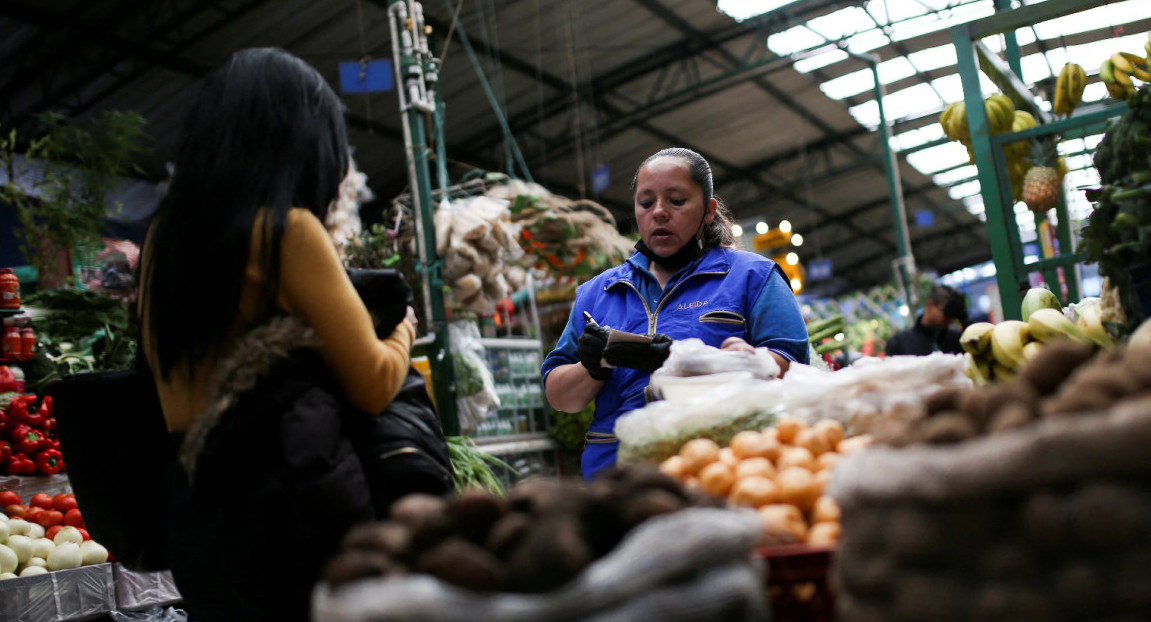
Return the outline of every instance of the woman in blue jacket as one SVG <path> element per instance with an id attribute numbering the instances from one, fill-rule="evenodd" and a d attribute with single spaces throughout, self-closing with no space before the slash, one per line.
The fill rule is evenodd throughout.
<path id="1" fill-rule="evenodd" d="M 615 464 L 618 445 L 613 428 L 618 417 L 645 404 L 644 393 L 652 372 L 663 364 L 673 340 L 695 337 L 712 346 L 732 351 L 766 347 L 785 373 L 791 362 L 808 363 L 807 331 L 797 301 L 779 265 L 761 255 L 736 249 L 730 216 L 713 195 L 713 179 L 710 166 L 700 154 L 685 148 L 667 148 L 652 155 L 640 166 L 633 181 L 635 219 L 641 236 L 636 251 L 625 263 L 605 271 L 579 287 L 567 325 L 556 346 L 542 365 L 547 400 L 557 411 L 578 412 L 595 399 L 595 412 L 581 461 L 585 479 Z M 606 347 L 609 328 L 653 336 L 652 345 L 618 344 Z"/>

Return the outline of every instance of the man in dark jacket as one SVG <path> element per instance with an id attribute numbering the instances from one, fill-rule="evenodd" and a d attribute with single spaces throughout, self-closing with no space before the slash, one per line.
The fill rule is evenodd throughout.
<path id="1" fill-rule="evenodd" d="M 886 355 L 928 355 L 934 352 L 941 352 L 958 354 L 963 352 L 959 342 L 961 331 L 955 324 L 966 325 L 968 317 L 963 293 L 949 286 L 937 285 L 932 288 L 925 305 L 923 314 L 917 318 L 915 325 L 897 333 L 886 342 Z"/>

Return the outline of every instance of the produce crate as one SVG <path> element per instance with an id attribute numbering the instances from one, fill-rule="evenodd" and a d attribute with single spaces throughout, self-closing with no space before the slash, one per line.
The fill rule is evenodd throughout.
<path id="1" fill-rule="evenodd" d="M 769 596 L 774 620 L 796 622 L 826 622 L 834 619 L 834 595 L 828 580 L 835 547 L 798 544 L 760 548 L 756 555 L 767 564 L 767 592 Z"/>
<path id="2" fill-rule="evenodd" d="M 838 619 L 846 622 L 867 620 L 947 622 L 965 620 L 1022 622 L 1097 619 L 1144 619 L 1151 606 L 1151 466 L 1146 454 L 1151 443 L 1151 397 L 1123 402 L 1106 412 L 1046 419 L 1032 426 L 951 446 L 918 446 L 901 449 L 875 448 L 845 458 L 838 466 L 828 492 L 841 504 L 843 533 L 832 569 Z"/>
<path id="3" fill-rule="evenodd" d="M 116 609 L 116 596 L 113 589 L 112 564 L 105 563 L 66 570 L 61 570 L 39 575 L 0 581 L 0 620 L 26 622 L 57 622 L 87 620 L 101 616 Z"/>
<path id="4" fill-rule="evenodd" d="M 170 571 L 150 572 L 138 572 L 127 569 L 120 564 L 114 564 L 113 571 L 117 609 L 123 611 L 132 611 L 173 604 L 181 601 L 182 598 L 175 585 Z"/>

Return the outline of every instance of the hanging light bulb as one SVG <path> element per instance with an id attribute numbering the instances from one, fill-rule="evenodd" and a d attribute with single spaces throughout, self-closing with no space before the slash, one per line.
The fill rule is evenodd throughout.
<path id="1" fill-rule="evenodd" d="M 802 285 L 801 281 L 797 278 L 793 278 L 790 280 L 790 284 L 793 291 L 798 291 L 801 289 Z"/>
<path id="2" fill-rule="evenodd" d="M 799 264 L 799 258 L 796 252 L 790 252 L 786 255 L 785 260 L 788 264 L 793 266 Z"/>
<path id="3" fill-rule="evenodd" d="M 733 236 L 737 238 L 742 237 L 743 233 L 743 229 L 741 225 L 737 224 L 733 224 L 731 229 Z"/>
<path id="4" fill-rule="evenodd" d="M 781 232 L 785 233 L 789 233 L 792 229 L 791 223 L 787 220 L 782 220 L 778 227 Z"/>
<path id="5" fill-rule="evenodd" d="M 760 221 L 755 225 L 756 232 L 760 234 L 764 234 L 768 232 L 769 228 L 766 222 Z"/>
<path id="6" fill-rule="evenodd" d="M 797 247 L 802 246 L 803 242 L 803 238 L 801 234 L 797 233 L 793 233 L 791 239 L 791 244 Z"/>

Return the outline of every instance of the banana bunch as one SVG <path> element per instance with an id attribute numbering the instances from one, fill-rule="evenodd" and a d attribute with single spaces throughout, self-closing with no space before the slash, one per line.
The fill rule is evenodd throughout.
<path id="1" fill-rule="evenodd" d="M 959 142 L 967 148 L 970 163 L 975 163 L 967 119 L 965 101 L 950 103 L 940 115 L 939 122 L 943 129 L 945 136 L 951 140 Z M 1013 102 L 1006 96 L 1002 94 L 993 94 L 986 99 L 984 104 L 989 126 L 992 134 L 1002 134 L 1013 130 L 1017 120 L 1016 111 Z M 1034 126 L 1035 120 L 1030 114 L 1024 113 Z"/>
<path id="2" fill-rule="evenodd" d="M 1147 59 L 1138 55 L 1125 52 L 1119 52 L 1112 55 L 1104 61 L 1100 69 L 1100 79 L 1105 85 L 1110 96 L 1115 99 L 1125 100 L 1137 90 L 1131 78 L 1146 82 L 1151 82 L 1151 74 L 1148 70 Z M 1147 43 L 1151 45 L 1151 40 Z"/>
<path id="3" fill-rule="evenodd" d="M 1056 116 L 1070 116 L 1081 101 L 1087 79 L 1085 71 L 1080 65 L 1073 63 L 1066 63 L 1058 75 L 1054 94 L 1053 111 Z"/>
<path id="4" fill-rule="evenodd" d="M 1028 171 L 1032 168 L 1033 164 L 1028 158 L 1032 147 L 1030 141 L 1022 140 L 1004 145 L 1005 159 L 1011 185 L 1013 198 L 1017 201 L 1021 200 L 1024 180 Z M 1015 110 L 1011 132 L 1018 132 L 1034 127 L 1038 124 L 1036 120 L 1029 112 L 1021 110 Z"/>
<path id="5" fill-rule="evenodd" d="M 1015 377 L 1023 366 L 1040 352 L 1046 343 L 1062 339 L 1070 339 L 1095 347 L 1107 347 L 1113 344 L 1103 325 L 1099 305 L 1085 305 L 1080 308 L 1077 321 L 1072 321 L 1063 312 L 1054 296 L 1041 296 L 1031 295 L 1028 304 L 1032 307 L 1024 315 L 1027 321 L 1007 320 L 995 324 L 980 322 L 969 325 L 960 336 L 960 343 L 965 352 L 966 374 L 978 385 L 1009 381 Z M 1029 293 L 1039 290 L 1049 293 L 1045 288 L 1033 288 Z"/>

